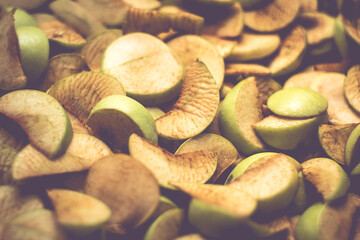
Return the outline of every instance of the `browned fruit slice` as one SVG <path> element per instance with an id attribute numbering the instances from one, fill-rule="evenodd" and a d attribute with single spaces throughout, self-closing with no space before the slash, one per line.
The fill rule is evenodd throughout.
<path id="1" fill-rule="evenodd" d="M 82 72 L 86 66 L 84 59 L 80 54 L 76 53 L 64 53 L 55 56 L 50 59 L 48 65 L 46 74 L 44 79 L 39 89 L 43 91 L 47 91 L 55 82 L 65 77 Z"/>
<path id="2" fill-rule="evenodd" d="M 322 124 L 319 128 L 319 137 L 321 145 L 325 152 L 333 159 L 337 162 L 343 165 L 346 165 L 345 160 L 345 148 L 348 138 L 353 130 L 358 124 L 350 124 L 334 125 Z"/>
<path id="3" fill-rule="evenodd" d="M 236 45 L 236 41 L 222 38 L 216 36 L 210 35 L 206 35 L 204 34 L 200 36 L 212 43 L 217 49 L 222 57 L 227 57 L 231 52 L 235 46 Z"/>
<path id="4" fill-rule="evenodd" d="M 158 183 L 151 171 L 140 162 L 132 157 L 124 154 L 114 154 L 100 160 L 91 167 L 86 180 L 85 192 L 103 202 L 111 209 L 112 215 L 106 226 L 109 231 L 121 234 L 125 234 L 138 226 L 148 219 L 156 208 L 159 200 L 160 192 Z"/>
<path id="5" fill-rule="evenodd" d="M 255 76 L 256 86 L 259 92 L 261 101 L 264 105 L 266 104 L 268 99 L 271 95 L 277 91 L 282 89 L 282 86 L 276 81 L 269 77 L 261 76 Z"/>
<path id="6" fill-rule="evenodd" d="M 314 12 L 318 10 L 318 1 L 308 0 L 300 0 L 300 8 L 299 12 L 301 13 L 306 12 Z"/>
<path id="7" fill-rule="evenodd" d="M 17 150 L 21 150 L 29 141 L 23 129 L 13 120 L 9 118 L 2 114 L 0 114 L 0 144 L 9 146 Z"/>
<path id="8" fill-rule="evenodd" d="M 342 61 L 334 62 L 318 63 L 313 66 L 314 70 L 316 71 L 335 72 L 339 73 L 346 74 L 348 69 L 350 68 L 352 64 L 350 59 L 343 59 Z"/>
<path id="9" fill-rule="evenodd" d="M 74 133 L 73 138 L 66 152 L 61 156 L 55 159 L 51 160 L 46 157 L 32 146 L 28 145 L 16 155 L 12 165 L 12 177 L 16 180 L 20 180 L 32 177 L 62 173 L 86 170 L 90 168 L 96 161 L 105 156 L 112 154 L 112 153 L 108 146 L 100 140 L 90 135 Z"/>
<path id="10" fill-rule="evenodd" d="M 179 98 L 170 111 L 155 121 L 158 132 L 160 136 L 170 139 L 186 139 L 197 135 L 206 129 L 206 128 L 214 119 L 219 105 L 220 97 L 219 91 L 213 77 L 204 63 L 200 61 L 196 61 L 189 67 L 184 76 L 182 88 Z"/>
<path id="11" fill-rule="evenodd" d="M 16 155 L 19 151 L 9 146 L 1 144 L 0 147 L 0 185 L 10 184 L 12 182 L 11 167 L 14 159 Z"/>
<path id="12" fill-rule="evenodd" d="M 353 66 L 348 70 L 347 75 L 344 82 L 344 91 L 346 100 L 355 111 L 360 114 L 360 87 L 359 89 L 360 83 L 360 65 L 358 64 Z"/>
<path id="13" fill-rule="evenodd" d="M 92 232 L 106 223 L 110 219 L 111 215 L 111 209 L 102 202 L 97 199 L 85 194 L 69 190 L 61 189 L 53 189 L 47 191 L 47 194 L 50 199 L 53 206 L 55 210 L 57 220 L 64 228 L 77 233 L 84 234 L 88 234 Z"/>
<path id="14" fill-rule="evenodd" d="M 279 76 L 287 74 L 292 72 L 299 67 L 304 57 L 307 46 L 306 34 L 304 30 L 301 26 L 295 26 L 286 34 L 282 40 L 278 53 L 275 56 L 270 62 L 269 65 L 270 70 L 273 76 Z"/>
<path id="15" fill-rule="evenodd" d="M 81 121 L 79 120 L 80 119 L 68 111 L 66 111 L 72 127 L 74 133 L 78 133 L 94 135 L 93 131 L 86 125 Z"/>
<path id="16" fill-rule="evenodd" d="M 185 69 L 187 69 L 198 59 L 202 61 L 207 67 L 214 79 L 219 90 L 224 80 L 224 61 L 222 57 L 215 47 L 215 46 L 210 43 L 203 38 L 199 36 L 193 35 L 183 35 L 172 40 L 167 43 L 170 48 L 178 55 L 181 60 L 183 64 Z"/>
<path id="17" fill-rule="evenodd" d="M 295 0 L 290 3 L 286 0 L 274 0 L 267 5 L 262 8 L 249 11 L 246 11 L 244 15 L 244 21 L 246 26 L 256 31 L 263 32 L 273 32 L 282 29 L 290 24 L 297 17 L 300 7 L 300 0 Z"/>
<path id="18" fill-rule="evenodd" d="M 171 188 L 169 181 L 182 182 L 206 183 L 214 173 L 218 162 L 218 157 L 215 153 L 204 151 L 203 150 L 175 155 L 135 134 L 131 134 L 129 141 L 129 151 L 132 157 L 136 158 L 148 167 L 154 174 L 161 186 L 168 188 Z"/>
<path id="19" fill-rule="evenodd" d="M 342 22 L 345 29 L 345 31 L 349 37 L 350 36 L 359 46 L 360 44 L 360 36 L 357 25 L 358 24 L 354 24 L 352 21 L 342 14 L 340 16 L 341 23 Z"/>
<path id="20" fill-rule="evenodd" d="M 7 90 L 11 90 L 15 89 L 22 88 L 26 85 L 27 79 L 23 72 L 19 57 L 18 40 L 15 30 L 14 21 L 14 15 L 15 9 L 14 9 L 3 16 L 0 20 L 0 73 L 0 89 Z"/>
<path id="21" fill-rule="evenodd" d="M 34 9 L 40 6 L 45 2 L 47 1 L 45 0 L 35 0 L 31 1 L 23 0 L 1 0 L 0 2 L 0 6 L 5 6 L 5 7 L 9 6 L 13 6 L 14 7 L 23 9 L 28 10 Z"/>
<path id="22" fill-rule="evenodd" d="M 102 57 L 107 47 L 115 40 L 123 35 L 122 31 L 117 29 L 111 29 L 113 30 L 108 30 L 100 33 L 87 39 L 87 42 L 80 52 L 82 56 L 83 55 L 86 62 L 91 71 L 100 71 L 100 69 Z"/>

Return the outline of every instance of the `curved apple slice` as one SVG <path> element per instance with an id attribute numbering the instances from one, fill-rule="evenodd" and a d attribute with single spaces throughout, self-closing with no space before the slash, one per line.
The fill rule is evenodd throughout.
<path id="1" fill-rule="evenodd" d="M 52 190 L 47 190 L 47 194 L 55 210 L 57 220 L 64 228 L 69 230 L 75 233 L 84 234 L 89 234 L 99 228 L 109 220 L 111 216 L 111 210 L 104 203 L 97 199 L 85 194 L 69 190 L 61 189 L 50 189 Z"/>
<path id="2" fill-rule="evenodd" d="M 270 76 L 271 73 L 269 68 L 259 64 L 243 63 L 226 63 L 225 68 L 225 76 L 228 77 L 236 77 L 238 81 L 239 80 L 242 80 L 248 77 L 253 76 Z"/>
<path id="3" fill-rule="evenodd" d="M 209 180 L 214 173 L 217 165 L 218 158 L 215 153 L 203 151 L 197 151 L 175 155 L 135 134 L 131 134 L 129 141 L 129 151 L 131 156 L 139 160 L 151 170 L 158 180 L 161 186 L 168 188 L 173 188 L 169 185 L 169 181 L 204 183 Z"/>
<path id="4" fill-rule="evenodd" d="M 306 88 L 310 88 L 311 84 L 311 83 L 315 81 L 315 79 L 325 77 L 329 77 L 331 73 L 328 73 L 324 71 L 305 71 L 303 72 L 295 73 L 286 80 L 283 86 L 283 88 L 291 88 L 295 87 Z"/>
<path id="5" fill-rule="evenodd" d="M 178 237 L 173 240 L 205 240 L 207 239 L 200 234 L 196 233 L 191 233 L 193 234 L 189 234 Z"/>
<path id="6" fill-rule="evenodd" d="M 348 70 L 347 75 L 344 82 L 344 92 L 346 100 L 355 111 L 360 114 L 360 91 L 358 85 L 359 87 L 360 79 L 360 65 L 358 64 L 353 66 Z"/>
<path id="7" fill-rule="evenodd" d="M 11 167 L 12 164 L 15 157 L 19 151 L 11 147 L 6 145 L 0 144 L 0 185 L 10 184 L 12 182 Z"/>
<path id="8" fill-rule="evenodd" d="M 203 35 L 200 36 L 212 43 L 216 48 L 219 52 L 222 57 L 224 58 L 230 54 L 232 50 L 235 46 L 236 45 L 236 41 L 234 40 L 224 39 L 216 36 L 203 34 Z"/>
<path id="9" fill-rule="evenodd" d="M 2 114 L 0 114 L 0 144 L 9 146 L 17 150 L 20 150 L 29 142 L 25 132 L 24 131 L 15 121 L 9 118 Z"/>
<path id="10" fill-rule="evenodd" d="M 69 119 L 65 111 L 59 102 L 48 94 L 35 90 L 19 90 L 8 93 L 0 98 L 0 112 L 4 114 L 8 117 L 16 121 L 24 130 L 27 134 L 32 145 L 38 149 L 48 157 L 51 158 L 56 158 L 65 152 L 71 141 L 72 135 L 73 133 Z"/>
<path id="11" fill-rule="evenodd" d="M 156 127 L 159 134 L 161 136 L 168 139 L 177 139 L 175 140 L 186 139 L 195 136 L 205 130 L 215 117 L 219 104 L 220 98 L 220 94 L 213 77 L 204 63 L 200 61 L 196 61 L 187 70 L 184 78 L 181 92 L 179 98 L 171 110 L 155 121 Z"/>
<path id="12" fill-rule="evenodd" d="M 360 162 L 358 157 L 359 153 L 360 135 L 360 126 L 358 123 L 357 126 L 352 130 L 347 139 L 345 147 L 345 161 L 346 165 L 350 167 L 352 172 L 350 173 L 353 174 L 359 174 L 359 166 Z"/>
<path id="13" fill-rule="evenodd" d="M 85 134 L 79 134 L 75 133 L 71 142 L 65 153 L 59 157 L 52 160 L 49 159 L 31 145 L 27 145 L 24 149 L 19 152 L 14 159 L 12 165 L 12 177 L 16 180 L 20 180 L 32 177 L 34 177 L 69 172 L 88 170 L 96 161 L 105 156 L 112 154 L 111 151 L 105 143 L 93 136 Z"/>
<path id="14" fill-rule="evenodd" d="M 90 169 L 86 180 L 85 193 L 98 199 L 107 205 L 111 209 L 112 215 L 106 225 L 107 230 L 120 234 L 124 234 L 140 225 L 149 218 L 156 208 L 159 201 L 160 192 L 159 185 L 156 179 L 149 169 L 136 159 L 128 155 L 122 154 L 114 154 L 103 158 L 96 162 Z"/>

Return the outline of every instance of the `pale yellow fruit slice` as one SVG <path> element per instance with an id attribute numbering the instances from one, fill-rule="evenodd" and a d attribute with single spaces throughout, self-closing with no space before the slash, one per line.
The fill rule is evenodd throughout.
<path id="1" fill-rule="evenodd" d="M 281 41 L 279 34 L 263 34 L 251 33 L 243 32 L 239 38 L 237 44 L 232 51 L 228 57 L 226 57 L 226 60 L 233 61 L 243 61 L 256 60 L 264 58 L 272 54 L 279 48 Z"/>
<path id="2" fill-rule="evenodd" d="M 326 72 L 322 71 L 306 71 L 302 72 L 296 73 L 290 76 L 285 82 L 283 86 L 283 88 L 290 88 L 295 87 L 306 88 L 310 88 L 312 82 L 317 78 L 323 77 L 327 77 L 328 76 Z"/>
<path id="3" fill-rule="evenodd" d="M 244 21 L 246 26 L 256 31 L 263 32 L 272 32 L 280 30 L 284 28 L 290 24 L 297 17 L 300 7 L 300 0 L 294 0 L 291 4 L 286 0 L 274 0 L 260 9 L 250 10 L 245 12 L 244 17 Z"/>
<path id="4" fill-rule="evenodd" d="M 79 134 L 75 133 L 69 147 L 63 155 L 55 159 L 51 160 L 49 159 L 38 151 L 32 146 L 28 145 L 16 155 L 12 165 L 12 177 L 16 180 L 20 180 L 32 177 L 69 172 L 88 170 L 96 161 L 105 156 L 112 154 L 112 153 L 108 146 L 100 140 L 90 135 L 84 134 Z"/>
<path id="5" fill-rule="evenodd" d="M 124 234 L 132 230 L 140 225 L 149 218 L 157 206 L 159 200 L 160 192 L 159 186 L 157 180 L 148 168 L 140 162 L 132 157 L 124 154 L 114 154 L 100 160 L 91 167 L 88 174 L 85 187 L 85 193 L 98 199 L 104 203 L 110 208 L 112 213 L 110 219 L 106 225 L 107 230 L 120 234 Z"/>
<path id="6" fill-rule="evenodd" d="M 287 74 L 292 72 L 299 67 L 304 57 L 307 46 L 306 34 L 303 28 L 299 25 L 292 28 L 284 37 L 280 45 L 279 50 L 272 60 L 270 62 L 268 66 L 273 76 L 279 76 Z"/>
<path id="7" fill-rule="evenodd" d="M 99 228 L 103 225 L 110 219 L 111 215 L 111 210 L 104 203 L 97 199 L 85 194 L 69 190 L 61 189 L 50 189 L 52 190 L 47 190 L 47 194 L 54 208 L 56 215 L 57 220 L 64 228 L 79 234 L 88 234 L 94 231 Z"/>
<path id="8" fill-rule="evenodd" d="M 217 165 L 218 157 L 215 153 L 204 151 L 203 150 L 175 155 L 135 134 L 131 134 L 129 141 L 129 151 L 131 156 L 139 160 L 151 170 L 157 179 L 161 186 L 168 188 L 173 188 L 169 185 L 169 181 L 182 182 L 206 183 L 214 173 Z"/>
<path id="9" fill-rule="evenodd" d="M 318 1 L 308 0 L 300 0 L 300 8 L 299 12 L 301 13 L 308 12 L 314 12 L 318 10 Z"/>
<path id="10" fill-rule="evenodd" d="M 43 153 L 50 158 L 54 158 L 64 153 L 71 141 L 72 135 L 72 130 L 70 122 L 66 113 L 59 102 L 54 98 L 47 94 L 36 90 L 19 90 L 8 93 L 0 98 L 0 111 L 8 117 L 16 121 L 24 130 L 27 134 L 32 145 L 38 149 Z"/>
<path id="11" fill-rule="evenodd" d="M 313 69 L 316 71 L 323 71 L 331 73 L 332 72 L 346 74 L 347 70 L 351 67 L 352 63 L 350 59 L 348 58 L 342 60 L 341 61 L 333 62 L 318 63 L 313 65 Z"/>
<path id="12" fill-rule="evenodd" d="M 188 69 L 185 74 L 179 99 L 177 100 L 172 109 L 163 116 L 159 118 L 155 121 L 156 126 L 159 136 L 169 139 L 186 139 L 197 135 L 206 129 L 215 117 L 219 104 L 220 98 L 220 94 L 213 77 L 204 63 L 200 61 L 195 61 Z"/>
<path id="13" fill-rule="evenodd" d="M 360 114 L 360 92 L 359 88 L 360 80 L 360 65 L 354 65 L 348 70 L 347 75 L 344 82 L 344 92 L 346 100 L 355 111 Z"/>
<path id="14" fill-rule="evenodd" d="M 236 45 L 236 41 L 222 38 L 216 36 L 203 34 L 203 35 L 200 36 L 212 43 L 217 49 L 220 54 L 223 58 L 227 57 L 231 52 L 235 46 Z"/>
<path id="15" fill-rule="evenodd" d="M 180 61 L 167 45 L 157 38 L 145 33 L 131 33 L 120 38 L 110 44 L 104 54 L 101 67 L 102 71 L 116 77 L 122 84 L 128 96 L 133 98 L 145 105 L 156 105 L 170 100 L 176 97 L 180 90 L 181 86 L 181 80 L 183 76 L 183 68 Z"/>
<path id="16" fill-rule="evenodd" d="M 156 220 L 158 217 L 167 211 L 171 209 L 174 209 L 179 207 L 169 198 L 162 195 L 161 195 L 159 199 L 158 205 L 157 206 L 155 210 L 152 214 L 149 220 L 152 221 Z"/>
<path id="17" fill-rule="evenodd" d="M 94 135 L 93 131 L 85 124 L 83 122 L 79 120 L 80 119 L 68 111 L 66 111 L 68 116 L 74 133 L 80 133 L 85 134 Z"/>
<path id="18" fill-rule="evenodd" d="M 160 7 L 161 5 L 161 1 L 157 0 L 122 0 L 126 3 L 132 6 L 132 7 L 144 9 L 155 9 Z"/>
<path id="19" fill-rule="evenodd" d="M 207 239 L 200 234 L 196 233 L 191 233 L 193 234 L 189 234 L 178 237 L 173 240 L 205 240 Z"/>
<path id="20" fill-rule="evenodd" d="M 185 69 L 187 69 L 198 59 L 202 61 L 207 67 L 214 79 L 219 90 L 224 80 L 224 61 L 222 57 L 214 45 L 207 41 L 203 38 L 199 36 L 193 35 L 184 35 L 171 40 L 167 44 L 179 57 L 184 66 Z"/>

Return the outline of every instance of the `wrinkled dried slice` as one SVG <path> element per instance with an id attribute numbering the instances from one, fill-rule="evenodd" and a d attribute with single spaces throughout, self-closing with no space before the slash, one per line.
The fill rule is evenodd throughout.
<path id="1" fill-rule="evenodd" d="M 244 22 L 246 26 L 253 30 L 261 32 L 272 32 L 280 30 L 284 28 L 290 24 L 297 17 L 300 7 L 300 0 L 294 0 L 290 5 L 287 0 L 275 0 L 266 5 L 262 8 L 253 10 L 245 11 L 244 18 Z"/>
<path id="2" fill-rule="evenodd" d="M 48 14 L 40 13 L 42 14 L 34 14 L 35 19 L 38 27 L 44 31 L 49 40 L 56 42 L 60 45 L 65 47 L 72 48 L 76 49 L 82 47 L 87 41 L 76 31 L 70 26 L 57 19 L 55 16 Z"/>
<path id="3" fill-rule="evenodd" d="M 332 201 L 341 197 L 346 194 L 350 185 L 350 181 L 346 173 L 340 165 L 333 160 L 328 158 L 314 158 L 301 163 L 302 171 L 306 180 L 310 181 L 314 185 L 316 189 L 322 196 L 325 201 Z"/>
<path id="4" fill-rule="evenodd" d="M 14 7 L 23 9 L 28 10 L 34 9 L 42 5 L 47 0 L 35 0 L 31 1 L 23 0 L 0 0 L 0 6 L 12 6 Z"/>
<path id="5" fill-rule="evenodd" d="M 178 236 L 179 233 L 182 225 L 184 222 L 186 217 L 183 209 L 175 208 L 176 209 L 171 209 L 165 212 L 156 219 L 150 226 L 146 232 L 144 238 L 144 240 L 152 240 L 169 239 L 173 239 Z"/>
<path id="6" fill-rule="evenodd" d="M 97 199 L 85 194 L 69 190 L 61 189 L 52 189 L 47 191 L 47 194 L 55 210 L 57 220 L 64 228 L 74 232 L 78 232 L 84 234 L 88 234 L 100 227 L 107 222 L 110 218 L 111 214 L 111 210 L 104 203 Z"/>
<path id="7" fill-rule="evenodd" d="M 105 52 L 103 58 L 101 69 L 104 72 L 114 76 L 120 81 L 126 91 L 127 95 L 146 105 L 154 105 L 166 102 L 176 97 L 180 91 L 181 85 L 181 80 L 183 76 L 183 68 L 180 59 L 171 51 L 169 47 L 156 37 L 145 33 L 132 33 L 123 36 L 111 43 Z"/>
<path id="8" fill-rule="evenodd" d="M 228 77 L 236 77 L 238 81 L 239 80 L 242 80 L 248 77 L 253 76 L 270 76 L 270 69 L 264 66 L 259 64 L 245 63 L 226 63 L 225 66 L 225 76 Z"/>
<path id="9" fill-rule="evenodd" d="M 166 44 L 178 55 L 181 60 L 183 64 L 185 69 L 187 69 L 198 59 L 202 61 L 207 67 L 214 78 L 216 82 L 216 84 L 219 90 L 224 80 L 224 61 L 222 57 L 214 45 L 207 41 L 203 38 L 199 36 L 193 35 L 184 35 L 171 40 Z"/>
<path id="10" fill-rule="evenodd" d="M 210 42 L 216 47 L 220 54 L 223 58 L 227 57 L 235 46 L 236 45 L 236 41 L 222 38 L 216 36 L 203 34 L 203 35 L 200 36 L 202 37 Z"/>
<path id="11" fill-rule="evenodd" d="M 266 34 L 248 33 L 246 32 L 241 34 L 236 45 L 230 54 L 226 59 L 230 61 L 243 61 L 256 60 L 264 58 L 272 54 L 279 48 L 281 41 L 279 34 Z"/>
<path id="12" fill-rule="evenodd" d="M 111 30 L 104 31 L 87 39 L 87 40 L 86 44 L 82 48 L 80 52 L 82 56 L 83 55 L 88 67 L 93 71 L 100 71 L 101 63 L 103 55 L 107 47 L 115 40 L 123 35 L 122 31 L 118 29 L 113 29 Z"/>
<path id="13" fill-rule="evenodd" d="M 11 168 L 13 161 L 16 155 L 19 151 L 13 148 L 6 145 L 1 144 L 0 147 L 0 185 L 10 184 L 12 181 Z"/>
<path id="14" fill-rule="evenodd" d="M 330 157 L 340 164 L 345 165 L 345 149 L 346 143 L 352 131 L 358 124 L 346 124 L 338 125 L 322 124 L 319 128 L 319 137 L 321 145 L 324 150 L 328 155 Z"/>
<path id="15" fill-rule="evenodd" d="M 299 12 L 301 13 L 308 12 L 314 12 L 318 10 L 318 1 L 308 0 L 300 0 L 300 8 Z"/>
<path id="16" fill-rule="evenodd" d="M 11 90 L 15 89 L 22 88 L 26 85 L 27 79 L 23 71 L 20 61 L 18 52 L 20 51 L 18 48 L 18 39 L 15 31 L 14 20 L 14 15 L 15 9 L 14 9 L 3 16 L 0 20 L 0 73 L 1 71 L 0 80 L 0 88 L 4 90 Z"/>
<path id="17" fill-rule="evenodd" d="M 89 71 L 91 72 L 83 72 L 69 76 L 58 81 L 51 87 L 48 93 L 60 102 L 67 110 L 80 119 L 84 123 L 86 122 L 89 115 L 94 106 L 102 99 L 111 95 L 125 95 L 124 89 L 121 83 L 113 77 L 107 74 Z"/>
<path id="18" fill-rule="evenodd" d="M 347 75 L 344 82 L 344 92 L 346 100 L 355 111 L 360 114 L 360 65 L 354 65 L 348 70 Z"/>
<path id="19" fill-rule="evenodd" d="M 151 171 L 140 162 L 132 157 L 124 154 L 114 154 L 100 160 L 91 167 L 88 174 L 85 187 L 85 193 L 98 199 L 103 202 L 111 209 L 112 215 L 106 225 L 107 229 L 112 232 L 123 234 L 137 227 L 149 218 L 157 206 L 159 200 L 160 192 L 158 183 Z"/>
<path id="20" fill-rule="evenodd" d="M 327 73 L 323 71 L 304 71 L 306 72 L 302 72 L 296 73 L 289 77 L 285 82 L 283 86 L 283 88 L 290 88 L 295 87 L 306 88 L 310 88 L 311 84 L 316 78 L 327 77 L 328 77 Z"/>
<path id="21" fill-rule="evenodd" d="M 132 157 L 136 158 L 149 168 L 153 173 L 162 187 L 173 188 L 169 185 L 169 181 L 182 182 L 206 183 L 214 173 L 218 162 L 218 157 L 215 153 L 204 151 L 203 150 L 175 155 L 135 134 L 131 134 L 129 141 L 129 151 Z"/>
<path id="22" fill-rule="evenodd" d="M 276 92 L 282 89 L 282 86 L 276 81 L 269 77 L 263 76 L 255 76 L 256 85 L 260 95 L 260 97 L 262 104 L 266 104 L 269 97 Z"/>
<path id="23" fill-rule="evenodd" d="M 86 64 L 84 58 L 80 54 L 76 53 L 62 53 L 51 58 L 49 61 L 45 77 L 39 89 L 43 91 L 46 91 L 57 81 L 68 76 L 79 73 L 85 70 Z"/>
<path id="24" fill-rule="evenodd" d="M 348 167 L 349 165 L 350 171 L 351 169 L 351 174 L 359 174 L 359 148 L 360 140 L 359 142 L 360 136 L 360 126 L 358 123 L 357 125 L 350 134 L 348 138 L 347 139 L 345 147 L 345 162 Z"/>
<path id="25" fill-rule="evenodd" d="M 266 226 L 272 234 L 272 236 L 268 238 L 272 239 L 282 239 L 293 240 L 295 239 L 294 232 L 295 231 L 292 226 L 289 217 L 285 215 L 286 216 L 278 217 L 262 225 Z"/>
<path id="26" fill-rule="evenodd" d="M 304 57 L 307 46 L 306 33 L 301 26 L 296 26 L 290 30 L 284 37 L 280 45 L 279 50 L 272 60 L 270 62 L 268 66 L 273 76 L 279 76 L 287 74 L 293 71 L 299 67 Z"/>
<path id="27" fill-rule="evenodd" d="M 50 175 L 68 172 L 81 171 L 89 169 L 96 161 L 105 156 L 112 154 L 112 153 L 108 146 L 100 140 L 90 135 L 74 133 L 73 138 L 68 148 L 64 154 L 57 158 L 52 160 L 49 159 L 40 152 L 35 149 L 32 145 L 28 145 L 16 155 L 12 165 L 12 177 L 16 180 L 20 180 L 28 178 L 46 175 Z"/>
<path id="28" fill-rule="evenodd" d="M 20 150 L 29 142 L 25 132 L 24 131 L 15 121 L 9 118 L 2 114 L 0 114 L 0 144 L 9 146 L 17 150 Z"/>
<path id="29" fill-rule="evenodd" d="M 50 10 L 60 19 L 72 27 L 82 35 L 88 37 L 106 29 L 101 22 L 93 15 L 82 7 L 79 3 L 69 0 L 58 0 L 50 3 L 49 6 Z"/>
<path id="30" fill-rule="evenodd" d="M 85 124 L 79 120 L 79 118 L 75 116 L 71 113 L 68 111 L 66 111 L 68 116 L 74 133 L 80 133 L 85 134 L 94 135 L 93 131 Z"/>
<path id="31" fill-rule="evenodd" d="M 177 150 L 174 154 L 180 154 L 188 152 L 192 152 L 202 150 L 211 152 L 215 153 L 218 157 L 217 167 L 215 172 L 209 181 L 210 182 L 215 182 L 223 172 L 235 162 L 240 156 L 233 144 L 225 138 L 220 135 L 209 133 L 203 133 L 205 134 L 200 134 L 184 142 Z"/>
<path id="32" fill-rule="evenodd" d="M 29 138 L 31 144 L 38 149 L 44 154 L 50 158 L 54 158 L 64 153 L 71 141 L 72 135 L 72 130 L 70 122 L 66 113 L 62 106 L 56 99 L 45 93 L 35 90 L 18 90 L 8 93 L 0 98 L 0 112 L 17 122 L 24 130 Z"/>
<path id="33" fill-rule="evenodd" d="M 358 29 L 358 28 L 352 21 L 342 14 L 340 16 L 341 23 L 342 22 L 345 29 L 345 31 L 350 38 L 354 40 L 359 46 L 360 44 L 360 35 Z"/>
<path id="34" fill-rule="evenodd" d="M 206 128 L 214 119 L 219 105 L 220 95 L 214 79 L 205 64 L 200 61 L 195 61 L 188 69 L 185 74 L 179 99 L 177 100 L 172 109 L 163 116 L 157 119 L 155 122 L 159 135 L 169 139 L 186 139 L 197 135 L 206 129 Z"/>

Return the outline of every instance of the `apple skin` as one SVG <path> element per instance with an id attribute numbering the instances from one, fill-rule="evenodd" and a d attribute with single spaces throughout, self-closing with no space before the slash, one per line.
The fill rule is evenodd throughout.
<path id="1" fill-rule="evenodd" d="M 360 123 L 351 133 L 349 137 L 348 138 L 345 148 L 345 162 L 348 167 L 355 165 L 357 163 L 352 162 L 354 155 L 356 155 L 356 148 L 355 148 L 360 137 Z"/>
<path id="2" fill-rule="evenodd" d="M 301 216 L 297 224 L 295 233 L 296 237 L 297 240 L 320 240 L 321 238 L 320 232 L 319 229 L 319 224 L 321 216 L 324 210 L 326 205 L 322 203 L 316 203 L 311 206 L 305 210 L 305 211 Z"/>

